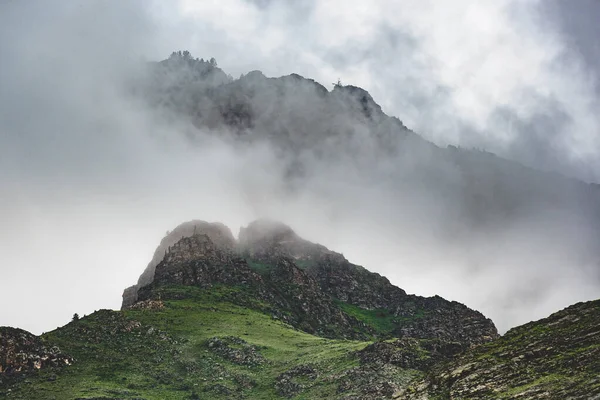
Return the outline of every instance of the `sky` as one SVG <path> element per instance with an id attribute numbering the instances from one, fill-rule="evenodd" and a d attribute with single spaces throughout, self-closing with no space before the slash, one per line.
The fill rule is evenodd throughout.
<path id="1" fill-rule="evenodd" d="M 266 214 L 284 219 L 304 237 L 342 252 L 351 260 L 385 275 L 408 292 L 427 295 L 439 294 L 481 310 L 495 321 L 501 330 L 544 316 L 575 301 L 598 298 L 600 290 L 581 276 L 558 276 L 546 285 L 558 294 L 535 296 L 536 288 L 519 285 L 521 277 L 503 277 L 501 267 L 470 284 L 448 264 L 423 269 L 420 263 L 439 264 L 440 260 L 417 258 L 397 265 L 397 238 L 374 224 L 380 220 L 381 204 L 372 204 L 350 219 L 328 217 L 337 209 L 351 209 L 353 204 L 332 204 L 319 182 L 292 203 L 277 198 L 278 178 L 271 173 L 272 152 L 267 146 L 236 153 L 227 143 L 208 137 L 196 148 L 171 133 L 188 128 L 163 121 L 141 105 L 128 101 L 122 92 L 124 80 L 135 72 L 140 61 L 165 59 L 172 51 L 189 49 L 195 57 L 216 58 L 221 69 L 235 77 L 257 69 L 269 77 L 297 73 L 331 87 L 337 80 L 365 88 L 389 115 L 397 116 L 411 129 L 438 144 L 481 148 L 526 165 L 591 182 L 600 182 L 600 87 L 598 83 L 600 2 L 592 0 L 565 2 L 557 0 L 353 1 L 181 0 L 177 1 L 5 1 L 0 3 L 0 291 L 0 325 L 16 326 L 41 334 L 69 321 L 73 313 L 88 314 L 100 308 L 120 308 L 122 289 L 136 282 L 164 233 L 185 220 L 223 221 L 235 232 L 243 225 Z M 498 283 L 518 286 L 522 301 L 493 303 L 508 291 L 496 287 L 491 295 L 478 283 Z M 250 197 L 276 193 L 259 208 Z M 480 251 L 492 251 L 483 243 Z"/>

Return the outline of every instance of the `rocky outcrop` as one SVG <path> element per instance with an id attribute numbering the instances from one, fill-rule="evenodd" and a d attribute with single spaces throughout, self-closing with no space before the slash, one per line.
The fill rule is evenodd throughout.
<path id="1" fill-rule="evenodd" d="M 301 392 L 308 387 L 312 386 L 318 375 L 317 371 L 311 365 L 299 365 L 291 369 L 282 373 L 276 378 L 275 387 L 277 393 L 281 396 L 289 398 L 293 397 Z"/>
<path id="2" fill-rule="evenodd" d="M 387 278 L 351 263 L 340 254 L 301 238 L 288 226 L 277 221 L 259 220 L 240 230 L 239 243 L 235 242 L 228 229 L 221 225 L 195 221 L 181 225 L 175 231 L 188 234 L 172 245 L 163 247 L 172 239 L 172 235 L 162 240 L 160 248 L 164 253 L 161 260 L 154 268 L 153 282 L 144 286 L 128 288 L 124 294 L 124 303 L 129 307 L 137 301 L 152 299 L 156 288 L 162 285 L 178 285 L 210 287 L 216 284 L 246 286 L 255 298 L 270 306 L 274 316 L 304 331 L 322 336 L 363 339 L 372 335 L 392 337 L 408 337 L 456 341 L 468 346 L 487 342 L 498 336 L 495 325 L 480 313 L 456 302 L 451 302 L 437 296 L 429 298 L 411 295 L 391 284 Z M 386 316 L 386 330 L 377 329 L 383 312 Z"/>
<path id="3" fill-rule="evenodd" d="M 235 245 L 235 240 L 230 230 L 224 225 L 220 223 L 210 223 L 199 220 L 193 220 L 181 224 L 171 231 L 162 239 L 153 256 L 152 259 L 138 280 L 137 284 L 125 289 L 123 296 L 123 300 L 122 307 L 129 307 L 137 301 L 137 293 L 140 288 L 153 282 L 156 267 L 163 259 L 169 248 L 185 237 L 189 237 L 195 234 L 204 234 L 211 238 L 213 244 L 222 249 L 232 249 Z"/>
<path id="4" fill-rule="evenodd" d="M 67 355 L 63 354 L 59 348 L 55 346 L 47 347 L 40 338 L 26 331 L 20 329 L 5 327 L 0 327 L 0 375 L 11 375 L 38 370 L 49 367 L 58 367 L 69 365 L 73 362 L 73 358 Z"/>
<path id="5" fill-rule="evenodd" d="M 548 399 L 600 399 L 600 300 L 596 301 L 576 304 L 552 315 L 547 318 L 512 329 L 499 339 L 471 350 L 452 362 L 436 366 L 426 381 L 415 386 L 418 390 L 401 398 L 412 399 L 426 399 L 430 398 L 453 399 L 514 398 L 527 400 Z"/>
<path id="6" fill-rule="evenodd" d="M 327 337 L 364 338 L 363 334 L 356 332 L 356 328 L 365 333 L 369 331 L 368 327 L 346 314 L 332 301 L 331 297 L 321 291 L 319 286 L 313 277 L 303 270 L 296 266 L 292 260 L 281 257 L 265 278 L 270 292 L 274 294 L 272 301 L 278 308 L 291 312 L 291 317 L 284 317 L 285 321 L 307 332 Z"/>
<path id="7" fill-rule="evenodd" d="M 138 289 L 139 289 L 138 285 L 134 285 L 125 289 L 122 295 L 122 308 L 126 308 L 131 306 L 137 302 L 138 298 Z"/>
<path id="8" fill-rule="evenodd" d="M 252 223 L 240 231 L 240 248 L 245 257 L 265 263 L 273 263 L 277 260 L 286 257 L 292 260 L 314 278 L 322 292 L 337 300 L 368 310 L 388 309 L 397 319 L 398 323 L 393 332 L 394 336 L 440 339 L 451 341 L 455 340 L 472 345 L 487 342 L 499 336 L 492 321 L 486 318 L 480 313 L 457 302 L 450 302 L 438 296 L 427 298 L 414 295 L 407 295 L 405 291 L 391 284 L 388 279 L 376 273 L 371 272 L 360 266 L 352 264 L 340 254 L 332 251 L 321 245 L 312 243 L 301 238 L 289 227 L 279 222 L 260 220 Z"/>
<path id="9" fill-rule="evenodd" d="M 258 348 L 249 344 L 241 338 L 232 336 L 226 337 L 216 337 L 212 338 L 207 341 L 207 346 L 210 351 L 215 353 L 235 364 L 240 365 L 254 367 L 264 364 L 266 360 L 260 353 Z"/>
<path id="10" fill-rule="evenodd" d="M 427 371 L 432 367 L 444 361 L 449 361 L 466 350 L 466 346 L 458 342 L 449 342 L 441 340 L 420 340 L 412 338 L 403 338 L 389 341 L 376 342 L 367 346 L 358 353 L 361 364 L 376 367 L 380 367 L 389 364 L 406 369 L 411 369 Z"/>
<path id="11" fill-rule="evenodd" d="M 196 233 L 189 237 L 184 237 L 175 244 L 167 248 L 163 259 L 155 268 L 154 283 L 143 287 L 138 291 L 138 299 L 144 300 L 149 298 L 154 286 L 168 284 L 207 287 L 217 284 L 232 285 L 250 285 L 254 286 L 262 284 L 262 277 L 251 270 L 244 259 L 239 257 L 232 251 L 232 247 L 225 246 L 221 243 L 215 243 L 208 234 Z"/>

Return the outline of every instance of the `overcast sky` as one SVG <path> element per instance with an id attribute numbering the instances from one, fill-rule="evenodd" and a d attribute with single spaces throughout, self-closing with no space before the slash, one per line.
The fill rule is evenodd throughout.
<path id="1" fill-rule="evenodd" d="M 270 77 L 298 73 L 328 86 L 337 81 L 366 88 L 388 114 L 399 117 L 407 126 L 435 143 L 485 148 L 510 159 L 588 181 L 600 181 L 600 87 L 597 74 L 600 66 L 600 2 L 593 0 L 536 0 L 272 1 L 268 0 L 172 1 L 4 1 L 0 2 L 0 294 L 0 325 L 18 326 L 38 334 L 66 323 L 74 313 L 87 314 L 101 308 L 120 308 L 122 289 L 136 282 L 166 230 L 188 219 L 221 220 L 234 230 L 265 213 L 283 216 L 309 240 L 320 241 L 370 269 L 390 276 L 390 280 L 412 293 L 443 296 L 464 302 L 493 318 L 502 329 L 543 316 L 568 302 L 600 297 L 596 287 L 574 282 L 567 296 L 511 309 L 499 309 L 484 300 L 485 293 L 466 293 L 468 286 L 453 277 L 451 268 L 407 279 L 393 262 L 394 242 L 375 234 L 361 242 L 369 215 L 336 224 L 319 224 L 320 212 L 313 211 L 311 201 L 275 206 L 275 210 L 256 209 L 247 203 L 247 186 L 269 187 L 268 149 L 257 149 L 251 154 L 232 157 L 226 145 L 216 140 L 191 150 L 185 142 L 174 140 L 169 131 L 181 128 L 157 123 L 149 112 L 124 100 L 119 91 L 121 81 L 140 61 L 165 59 L 173 50 L 190 50 L 195 57 L 216 58 L 221 68 L 235 77 L 257 68 Z M 438 278 L 444 284 L 427 284 Z M 249 164 L 257 173 L 248 174 Z"/>

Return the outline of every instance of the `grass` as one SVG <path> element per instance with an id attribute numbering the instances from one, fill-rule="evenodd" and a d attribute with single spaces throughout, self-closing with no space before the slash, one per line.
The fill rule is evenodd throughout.
<path id="1" fill-rule="evenodd" d="M 350 304 L 337 300 L 336 303 L 345 313 L 351 316 L 373 328 L 379 336 L 391 336 L 398 326 L 411 321 L 425 317 L 426 313 L 422 310 L 418 310 L 412 317 L 395 316 L 390 310 L 384 309 L 375 309 L 371 310 L 362 308 L 358 306 Z"/>
<path id="2" fill-rule="evenodd" d="M 7 399 L 69 399 L 82 398 L 157 399 L 234 398 L 238 394 L 255 399 L 280 398 L 274 388 L 277 375 L 298 365 L 309 364 L 318 371 L 318 379 L 304 384 L 308 387 L 295 398 L 302 399 L 320 397 L 337 398 L 336 378 L 359 364 L 355 352 L 365 347 L 369 342 L 326 339 L 298 331 L 262 312 L 231 303 L 228 299 L 243 292 L 240 288 L 218 287 L 207 290 L 190 287 L 163 288 L 161 293 L 165 307 L 159 310 L 100 311 L 44 335 L 43 340 L 49 345 L 58 345 L 62 351 L 75 357 L 77 363 L 60 371 L 46 370 L 27 377 L 27 383 L 14 386 Z M 216 336 L 237 336 L 256 348 L 268 362 L 258 366 L 239 365 L 226 360 L 210 350 L 206 342 Z M 6 393 L 0 385 L 0 397 Z"/>
<path id="3" fill-rule="evenodd" d="M 396 327 L 398 325 L 399 319 L 392 314 L 389 310 L 383 309 L 369 310 L 337 300 L 336 304 L 347 314 L 368 325 L 378 333 L 384 335 L 390 335 Z"/>
<path id="4" fill-rule="evenodd" d="M 265 275 L 269 274 L 272 269 L 273 269 L 273 265 L 269 264 L 262 263 L 251 259 L 247 259 L 248 266 L 254 270 L 257 273 L 264 276 Z"/>

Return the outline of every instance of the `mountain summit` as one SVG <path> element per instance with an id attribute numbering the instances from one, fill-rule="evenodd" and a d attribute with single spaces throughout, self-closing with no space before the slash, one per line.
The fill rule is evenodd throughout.
<path id="1" fill-rule="evenodd" d="M 326 337 L 361 339 L 369 337 L 397 337 L 406 336 L 456 341 L 468 346 L 489 341 L 498 336 L 491 320 L 459 303 L 447 301 L 439 297 L 428 298 L 412 295 L 393 285 L 384 277 L 351 263 L 340 254 L 301 238 L 289 227 L 283 223 L 267 220 L 258 220 L 241 229 L 238 243 L 224 225 L 199 221 L 192 221 L 179 225 L 162 240 L 153 260 L 142 275 L 138 284 L 125 290 L 123 308 L 132 307 L 138 302 L 156 298 L 164 285 L 182 285 L 206 288 L 221 285 L 242 286 L 250 297 L 263 301 L 270 311 L 280 319 L 304 331 Z M 386 329 L 378 329 L 377 323 L 368 325 L 366 315 L 384 325 Z"/>

